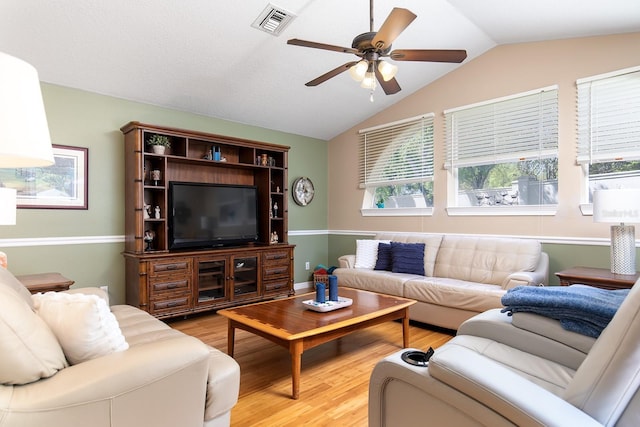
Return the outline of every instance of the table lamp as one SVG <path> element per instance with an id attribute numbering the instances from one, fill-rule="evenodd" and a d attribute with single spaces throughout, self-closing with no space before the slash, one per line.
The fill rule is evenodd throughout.
<path id="1" fill-rule="evenodd" d="M 33 66 L 19 59 L 4 53 L 0 52 L 0 168 L 16 168 L 46 166 L 54 163 L 51 141 L 37 72 Z M 16 224 L 16 190 L 7 188 L 0 182 L 0 224 Z"/>
<path id="2" fill-rule="evenodd" d="M 635 227 L 624 223 L 635 223 L 640 222 L 640 189 L 608 189 L 604 190 L 595 190 L 593 194 L 593 222 L 620 223 L 611 227 L 611 250 L 610 254 L 611 264 L 611 273 L 627 275 L 636 273 L 635 253 Z"/>

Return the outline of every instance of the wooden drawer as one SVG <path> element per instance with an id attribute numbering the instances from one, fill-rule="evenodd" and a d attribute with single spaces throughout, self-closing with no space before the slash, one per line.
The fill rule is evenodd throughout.
<path id="1" fill-rule="evenodd" d="M 149 274 L 152 276 L 182 274 L 191 274 L 192 270 L 192 258 L 173 258 L 166 260 L 154 261 L 149 263 Z"/>
<path id="2" fill-rule="evenodd" d="M 263 280 L 269 280 L 278 278 L 283 277 L 290 277 L 290 264 L 284 265 L 269 265 L 263 266 Z"/>
<path id="3" fill-rule="evenodd" d="M 178 278 L 174 280 L 166 280 L 150 279 L 150 292 L 152 297 L 156 294 L 165 292 L 188 291 L 191 289 L 190 282 L 189 278 Z"/>
<path id="4" fill-rule="evenodd" d="M 265 295 L 270 294 L 276 293 L 281 294 L 289 291 L 289 279 L 281 279 L 283 280 L 268 281 L 263 283 Z"/>
<path id="5" fill-rule="evenodd" d="M 291 259 L 290 252 L 289 250 L 271 250 L 273 251 L 268 251 L 263 254 L 263 265 L 276 265 L 289 264 Z"/>
<path id="6" fill-rule="evenodd" d="M 149 306 L 149 313 L 155 316 L 162 316 L 163 314 L 172 315 L 181 312 L 189 312 L 191 307 L 191 296 L 187 294 L 164 299 L 151 300 Z"/>

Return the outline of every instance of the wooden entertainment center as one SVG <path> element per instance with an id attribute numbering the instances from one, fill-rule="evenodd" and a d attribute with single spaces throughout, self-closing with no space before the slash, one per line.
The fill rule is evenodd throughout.
<path id="1" fill-rule="evenodd" d="M 159 318 L 171 317 L 212 310 L 293 294 L 293 245 L 288 244 L 288 171 L 287 164 L 289 147 L 231 137 L 146 124 L 132 121 L 121 128 L 125 144 L 125 229 L 126 303 L 140 308 Z M 257 186 L 258 201 L 259 238 L 257 242 L 239 246 L 201 249 L 170 250 L 169 235 L 169 185 L 171 181 Z M 169 136 L 171 147 L 163 154 L 155 154 L 146 142 L 153 135 Z M 214 160 L 213 151 L 219 152 L 220 160 Z M 145 237 L 153 236 L 153 240 L 148 241 Z"/>

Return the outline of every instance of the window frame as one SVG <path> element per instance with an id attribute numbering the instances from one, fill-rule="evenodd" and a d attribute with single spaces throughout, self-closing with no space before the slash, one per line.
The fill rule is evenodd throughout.
<path id="1" fill-rule="evenodd" d="M 493 164 L 512 163 L 525 159 L 559 158 L 559 89 L 558 84 L 450 109 L 444 111 L 445 125 L 445 162 L 443 166 L 448 174 L 447 197 L 447 205 L 446 209 L 449 216 L 520 216 L 524 215 L 545 216 L 555 215 L 557 208 L 557 204 L 549 204 L 498 206 L 457 206 L 459 189 L 458 168 L 479 165 L 491 164 L 485 160 L 495 159 Z M 521 102 L 526 103 L 527 98 L 543 100 L 549 97 L 549 106 L 545 105 L 536 111 L 544 113 L 550 105 L 550 124 L 551 134 L 542 134 L 543 144 L 536 151 L 530 148 L 534 146 L 529 143 L 529 149 L 523 152 L 513 151 L 508 156 L 504 156 L 501 150 L 499 133 L 488 132 L 493 141 L 480 146 L 486 149 L 492 147 L 499 149 L 493 151 L 499 154 L 487 154 L 480 150 L 485 156 L 476 155 L 473 151 L 465 151 L 466 159 L 460 160 L 458 151 L 460 146 L 456 141 L 458 129 L 455 121 L 458 115 L 466 113 L 480 112 L 484 109 L 492 111 L 484 115 L 485 120 L 495 120 L 501 112 L 493 111 L 506 106 L 514 110 L 504 110 L 513 115 L 518 109 Z M 505 146 L 518 146 L 515 142 L 509 141 Z M 540 141 L 541 132 L 537 136 Z"/>
<path id="2" fill-rule="evenodd" d="M 358 180 L 358 187 L 365 190 L 361 207 L 361 216 L 428 216 L 433 214 L 433 207 L 379 208 L 372 207 L 375 188 L 390 185 L 400 185 L 418 182 L 434 182 L 434 138 L 435 128 L 434 123 L 435 113 L 426 113 L 420 115 L 360 130 L 358 140 L 359 147 L 358 160 L 359 173 Z M 384 180 L 379 164 L 395 164 L 396 168 L 400 164 L 393 161 L 394 154 L 411 137 L 401 134 L 419 125 L 420 138 L 425 138 L 424 143 L 428 145 L 422 148 L 419 167 L 410 169 L 408 176 L 400 179 Z M 406 170 L 402 169 L 400 173 L 405 174 Z M 426 131 L 430 128 L 431 132 Z"/>
<path id="3" fill-rule="evenodd" d="M 625 86 L 625 76 L 632 75 L 636 80 L 618 91 L 627 94 L 631 87 L 636 91 L 640 91 L 640 66 L 637 66 L 583 78 L 576 80 L 577 101 L 576 105 L 577 129 L 576 164 L 580 166 L 582 171 L 580 208 L 582 215 L 593 215 L 593 207 L 590 201 L 590 164 L 623 161 L 635 161 L 640 160 L 640 150 L 633 150 L 633 143 L 623 144 L 620 151 L 609 150 L 606 143 L 599 144 L 599 132 L 606 128 L 610 129 L 617 126 L 619 122 L 613 124 L 609 123 L 599 127 L 597 122 L 600 115 L 605 115 L 610 109 L 594 110 L 594 104 L 599 105 L 604 101 L 614 101 L 612 93 L 617 90 L 620 81 Z M 640 135 L 640 119 L 633 122 L 632 128 L 635 135 Z M 619 104 L 625 101 L 625 97 L 614 99 L 618 103 L 611 109 L 619 111 L 621 109 Z M 633 112 L 629 115 L 640 115 L 640 102 L 636 101 Z M 596 92 L 599 88 L 603 92 Z M 634 98 L 633 94 L 628 98 Z"/>

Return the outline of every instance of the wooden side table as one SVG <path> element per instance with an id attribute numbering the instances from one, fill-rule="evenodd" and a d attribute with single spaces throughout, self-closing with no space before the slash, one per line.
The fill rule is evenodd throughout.
<path id="1" fill-rule="evenodd" d="M 625 275 L 612 273 L 609 269 L 586 267 L 573 267 L 554 274 L 559 278 L 561 286 L 566 286 L 574 284 L 582 284 L 596 287 L 604 289 L 630 289 L 640 276 L 640 273 Z"/>
<path id="2" fill-rule="evenodd" d="M 70 286 L 75 282 L 65 277 L 59 273 L 52 272 L 50 273 L 45 273 L 25 275 L 15 276 L 19 281 L 25 285 L 29 291 L 33 294 L 40 292 L 57 291 L 61 291 L 68 290 Z"/>

